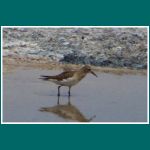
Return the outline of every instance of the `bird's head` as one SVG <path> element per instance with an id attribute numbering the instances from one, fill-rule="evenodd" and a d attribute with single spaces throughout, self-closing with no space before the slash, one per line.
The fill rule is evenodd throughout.
<path id="1" fill-rule="evenodd" d="M 85 65 L 85 66 L 80 69 L 82 69 L 84 73 L 90 73 L 97 77 L 98 76 L 94 73 L 89 65 Z"/>

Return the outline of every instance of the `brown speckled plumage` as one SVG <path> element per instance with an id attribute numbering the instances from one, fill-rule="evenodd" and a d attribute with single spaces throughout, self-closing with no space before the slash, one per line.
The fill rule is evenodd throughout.
<path id="1" fill-rule="evenodd" d="M 69 87 L 69 89 L 68 93 L 70 97 L 70 91 L 71 87 L 75 85 L 87 75 L 87 73 L 91 73 L 97 77 L 97 75 L 92 71 L 90 66 L 86 65 L 85 66 L 76 71 L 66 71 L 59 74 L 55 76 L 50 76 L 42 75 L 40 79 L 42 79 L 48 81 L 54 82 L 55 84 L 59 85 L 58 88 L 58 97 L 60 94 L 60 88 L 61 86 L 65 86 Z"/>

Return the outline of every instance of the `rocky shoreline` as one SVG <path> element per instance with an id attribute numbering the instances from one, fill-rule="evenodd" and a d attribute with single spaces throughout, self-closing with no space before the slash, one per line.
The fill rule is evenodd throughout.
<path id="1" fill-rule="evenodd" d="M 77 64 L 88 64 L 96 66 L 113 67 L 115 68 L 119 67 L 135 69 L 147 69 L 147 28 L 3 28 L 3 57 L 21 58 L 44 59 L 51 61 L 62 63 Z"/>

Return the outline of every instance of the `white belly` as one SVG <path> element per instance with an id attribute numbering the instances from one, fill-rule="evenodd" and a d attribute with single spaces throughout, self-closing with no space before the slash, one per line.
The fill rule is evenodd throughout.
<path id="1" fill-rule="evenodd" d="M 76 78 L 72 77 L 72 78 L 65 79 L 61 81 L 56 81 L 58 80 L 53 79 L 49 80 L 59 85 L 66 86 L 72 86 L 78 83 L 79 82 Z"/>

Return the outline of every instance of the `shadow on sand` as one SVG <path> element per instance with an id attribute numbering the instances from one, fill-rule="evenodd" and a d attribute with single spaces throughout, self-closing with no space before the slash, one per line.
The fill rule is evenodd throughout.
<path id="1" fill-rule="evenodd" d="M 39 110 L 42 112 L 47 112 L 55 114 L 62 118 L 67 119 L 74 120 L 72 121 L 85 122 L 89 122 L 93 120 L 93 118 L 97 117 L 95 115 L 88 119 L 81 113 L 77 107 L 71 104 L 70 96 L 68 96 L 68 101 L 67 103 L 62 105 L 61 103 L 60 105 L 60 96 L 58 96 L 57 103 L 58 104 L 51 107 L 43 107 Z"/>

